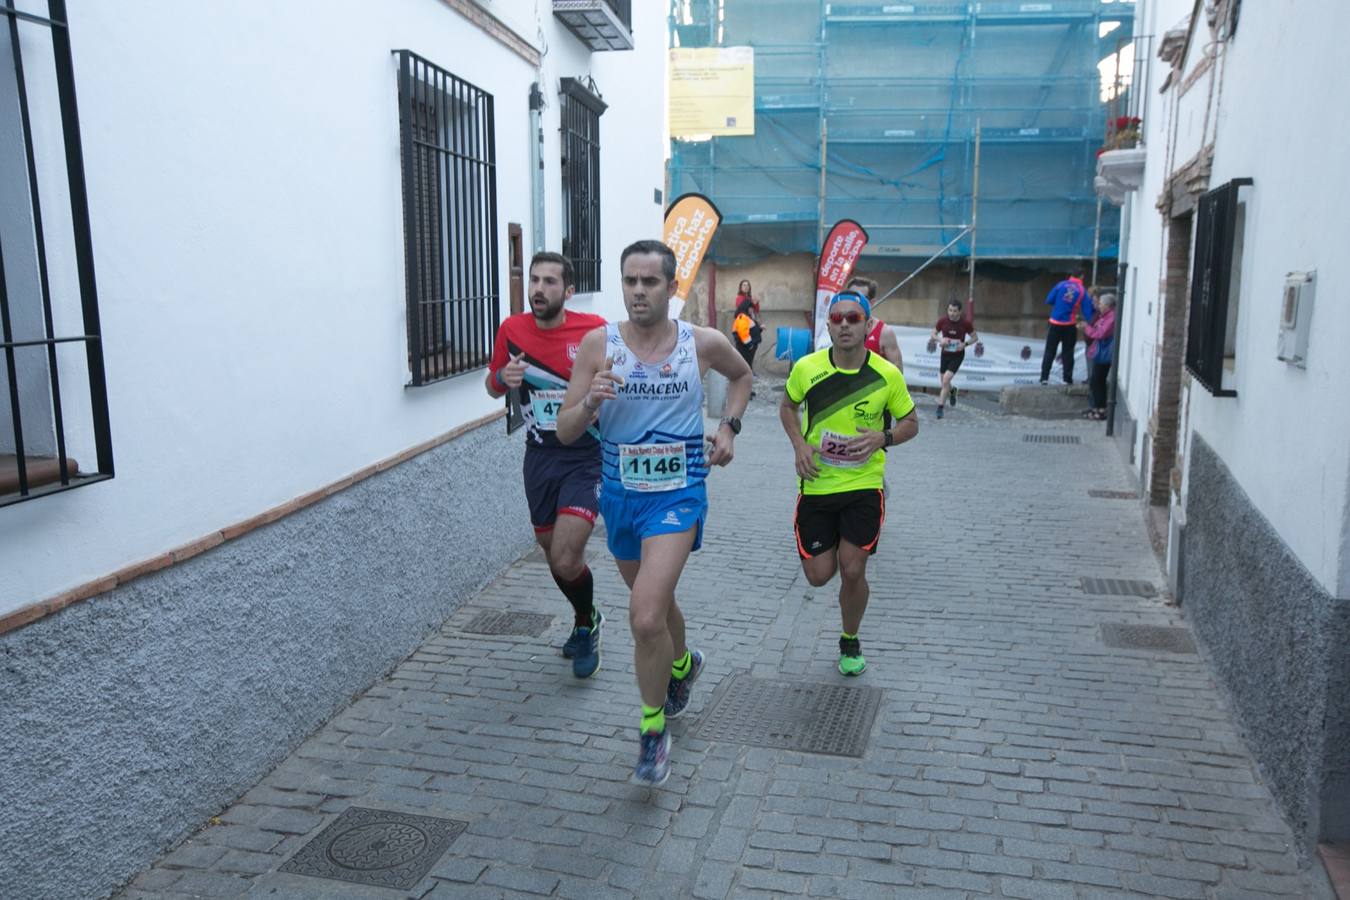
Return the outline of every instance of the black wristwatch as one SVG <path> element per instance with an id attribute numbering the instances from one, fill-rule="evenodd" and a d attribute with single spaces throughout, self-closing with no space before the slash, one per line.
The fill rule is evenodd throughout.
<path id="1" fill-rule="evenodd" d="M 731 429 L 734 435 L 739 435 L 741 431 L 742 427 L 741 419 L 733 416 L 729 416 L 721 418 L 719 425 L 728 425 Z"/>
<path id="2" fill-rule="evenodd" d="M 884 442 L 883 446 L 888 448 L 893 445 L 893 434 L 888 430 L 883 431 L 884 437 Z"/>

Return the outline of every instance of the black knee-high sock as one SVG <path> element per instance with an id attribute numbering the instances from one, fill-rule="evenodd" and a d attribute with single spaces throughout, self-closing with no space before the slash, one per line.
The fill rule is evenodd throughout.
<path id="1" fill-rule="evenodd" d="M 569 582 L 562 579 L 556 572 L 552 572 L 555 582 L 574 608 L 576 627 L 592 627 L 594 615 L 593 596 L 593 577 L 588 565 L 576 580 Z"/>

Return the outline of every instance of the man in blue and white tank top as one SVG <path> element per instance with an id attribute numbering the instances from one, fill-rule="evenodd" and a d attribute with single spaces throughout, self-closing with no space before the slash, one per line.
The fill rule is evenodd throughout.
<path id="1" fill-rule="evenodd" d="M 591 425 L 598 423 L 602 447 L 601 515 L 605 518 L 609 548 L 630 590 L 630 621 L 635 643 L 635 665 L 642 705 L 640 748 L 634 781 L 660 785 L 669 775 L 669 741 L 664 718 L 678 716 L 688 705 L 691 687 L 703 665 L 703 653 L 686 647 L 685 620 L 673 593 L 689 554 L 700 547 L 707 514 L 705 480 L 710 466 L 729 464 L 751 389 L 751 370 L 729 340 L 716 330 L 669 319 L 669 301 L 677 290 L 675 255 L 660 241 L 637 241 L 621 254 L 622 286 L 629 321 L 592 330 L 582 339 L 555 433 L 564 444 L 579 439 Z M 725 416 L 714 435 L 704 435 L 702 375 L 709 367 L 729 378 Z"/>

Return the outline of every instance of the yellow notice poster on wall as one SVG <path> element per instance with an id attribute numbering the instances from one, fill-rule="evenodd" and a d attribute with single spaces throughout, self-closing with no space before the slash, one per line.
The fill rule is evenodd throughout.
<path id="1" fill-rule="evenodd" d="M 727 47 L 723 48 L 674 48 L 669 51 L 669 125 L 671 138 L 696 138 L 716 136 L 754 135 L 754 56 L 752 47 Z"/>

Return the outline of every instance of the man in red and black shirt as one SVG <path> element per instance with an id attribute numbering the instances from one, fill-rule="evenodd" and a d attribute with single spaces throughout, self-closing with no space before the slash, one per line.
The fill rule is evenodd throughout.
<path id="1" fill-rule="evenodd" d="M 949 402 L 955 407 L 957 392 L 951 382 L 964 360 L 966 347 L 979 341 L 972 324 L 963 315 L 963 303 L 955 299 L 949 302 L 946 315 L 938 319 L 930 339 L 940 345 L 940 370 L 941 388 L 936 414 L 939 419 L 943 417 L 945 405 Z"/>
<path id="2" fill-rule="evenodd" d="M 516 389 L 527 427 L 527 443 L 523 469 L 525 491 L 536 538 L 545 551 L 554 580 L 574 608 L 576 625 L 564 646 L 563 655 L 571 659 L 576 678 L 588 678 L 599 669 L 601 615 L 593 604 L 593 578 L 585 559 L 585 548 L 597 516 L 601 465 L 600 443 L 593 429 L 568 446 L 556 439 L 556 421 L 583 335 L 606 324 L 601 316 L 565 310 L 564 303 L 575 292 L 574 271 L 570 260 L 559 254 L 541 251 L 531 259 L 528 285 L 531 310 L 506 318 L 498 331 L 485 387 L 491 396 L 500 397 Z"/>
<path id="3" fill-rule="evenodd" d="M 873 323 L 866 335 L 864 345 L 869 351 L 879 354 L 903 372 L 903 360 L 897 337 L 887 324 L 878 317 L 873 319 Z M 848 283 L 846 290 L 862 293 L 870 303 L 875 303 L 878 286 L 876 281 L 860 276 L 854 276 Z M 890 424 L 887 419 L 886 426 Z"/>

